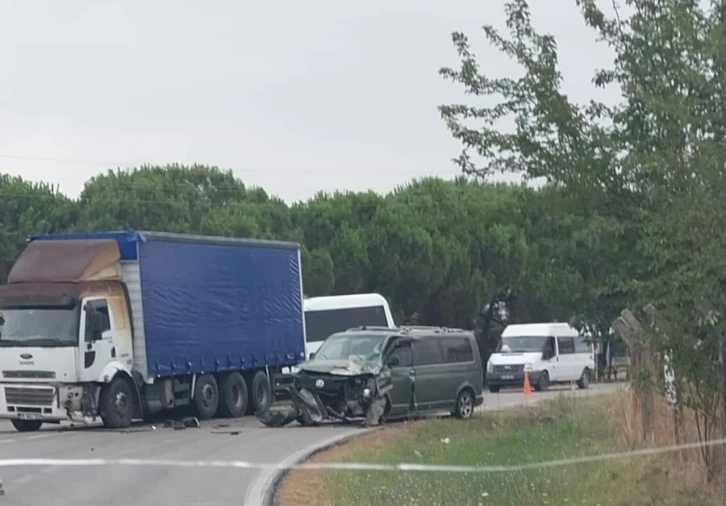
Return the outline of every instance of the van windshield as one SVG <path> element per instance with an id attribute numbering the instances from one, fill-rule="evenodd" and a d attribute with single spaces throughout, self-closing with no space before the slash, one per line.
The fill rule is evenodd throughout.
<path id="1" fill-rule="evenodd" d="M 538 352 L 542 352 L 548 339 L 547 336 L 508 336 L 502 338 L 496 348 L 494 353 L 517 353 Z"/>
<path id="2" fill-rule="evenodd" d="M 356 333 L 343 333 L 330 336 L 321 346 L 315 356 L 315 360 L 348 360 L 350 356 L 358 356 L 362 358 L 366 361 L 372 361 L 380 359 L 383 344 L 387 334 L 381 334 L 363 335 Z"/>

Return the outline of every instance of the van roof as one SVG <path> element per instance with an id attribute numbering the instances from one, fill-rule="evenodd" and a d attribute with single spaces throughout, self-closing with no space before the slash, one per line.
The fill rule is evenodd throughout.
<path id="1" fill-rule="evenodd" d="M 506 327 L 502 333 L 502 337 L 515 336 L 579 336 L 579 332 L 573 327 L 566 323 L 553 323 L 512 324 Z"/>
<path id="2" fill-rule="evenodd" d="M 406 335 L 413 337 L 421 337 L 437 335 L 454 334 L 458 335 L 465 334 L 473 337 L 473 332 L 463 329 L 431 326 L 403 326 L 395 328 L 375 326 L 359 326 L 361 327 L 350 328 L 345 332 L 384 332 L 389 334 Z"/>

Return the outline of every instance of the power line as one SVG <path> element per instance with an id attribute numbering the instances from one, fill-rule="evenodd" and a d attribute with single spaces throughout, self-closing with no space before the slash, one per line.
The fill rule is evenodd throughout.
<path id="1" fill-rule="evenodd" d="M 364 172 L 353 172 L 344 170 L 330 169 L 280 169 L 258 168 L 246 168 L 244 169 L 230 169 L 234 174 L 255 173 L 292 174 L 304 175 L 313 174 L 343 174 L 348 175 L 355 174 L 363 177 L 373 175 L 407 175 L 413 177 L 427 175 L 415 170 L 395 170 L 385 169 L 367 170 Z M 78 164 L 131 169 L 129 168 L 147 166 L 156 167 L 154 166 L 165 167 L 172 164 L 154 164 L 146 162 L 126 162 L 53 157 L 31 156 L 7 154 L 0 154 L 0 159 L 11 160 L 40 161 L 52 163 L 67 164 Z M 193 164 L 183 164 L 188 166 Z"/>
<path id="2" fill-rule="evenodd" d="M 189 200 L 181 199 L 177 200 L 171 199 L 166 199 L 125 197 L 111 197 L 104 194 L 90 198 L 84 202 L 89 204 L 95 200 L 102 201 L 106 203 L 129 204 L 144 204 L 155 205 L 159 204 L 178 205 L 194 205 L 200 207 L 223 208 L 230 208 L 238 204 L 263 205 L 270 203 L 283 203 L 289 207 L 291 204 L 278 197 L 268 194 L 269 200 L 265 201 L 260 201 L 243 196 L 239 198 L 235 198 L 231 196 L 224 202 L 212 202 L 208 200 Z M 48 193 L 20 192 L 8 191 L 0 188 L 0 198 L 5 198 L 6 202 L 12 198 L 23 199 L 53 200 L 63 198 L 75 203 L 80 202 L 80 198 L 71 198 L 61 193 L 56 194 Z M 327 195 L 333 195 L 331 192 Z M 343 194 L 346 192 L 339 192 Z"/>

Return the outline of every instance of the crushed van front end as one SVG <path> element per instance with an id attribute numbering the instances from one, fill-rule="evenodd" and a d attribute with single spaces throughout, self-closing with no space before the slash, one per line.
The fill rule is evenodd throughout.
<path id="1" fill-rule="evenodd" d="M 349 369 L 326 372 L 303 369 L 296 374 L 292 385 L 287 387 L 291 400 L 290 408 L 280 410 L 271 410 L 257 414 L 257 418 L 265 425 L 273 427 L 280 427 L 296 421 L 302 425 L 311 426 L 320 424 L 327 420 L 337 420 L 351 423 L 361 421 L 366 425 L 374 426 L 379 424 L 386 406 L 386 394 L 391 387 L 390 373 L 387 368 L 354 372 Z"/>

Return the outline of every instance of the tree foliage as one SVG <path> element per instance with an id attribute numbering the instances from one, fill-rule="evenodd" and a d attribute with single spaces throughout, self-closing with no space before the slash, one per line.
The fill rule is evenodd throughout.
<path id="1" fill-rule="evenodd" d="M 136 229 L 300 241 L 302 245 L 304 289 L 307 296 L 375 291 L 384 294 L 390 301 L 397 321 L 474 328 L 484 333 L 485 349 L 493 345 L 489 331 L 496 330 L 498 313 L 493 309 L 506 302 L 512 321 L 567 320 L 591 310 L 593 292 L 586 284 L 610 271 L 592 268 L 605 246 L 592 239 L 584 217 L 572 216 L 572 206 L 565 193 L 552 187 L 536 190 L 517 185 L 491 184 L 462 177 L 452 181 L 437 179 L 418 179 L 383 196 L 372 192 L 323 194 L 290 206 L 258 188 L 247 187 L 230 172 L 211 167 L 171 165 L 105 173 L 89 179 L 78 200 L 70 200 L 47 187 L 4 176 L 2 180 L 2 223 L 0 239 L 3 278 L 29 233 L 68 230 L 103 230 Z"/>
<path id="2" fill-rule="evenodd" d="M 624 11 L 607 16 L 596 0 L 577 0 L 584 22 L 593 28 L 598 39 L 615 51 L 612 65 L 592 76 L 595 87 L 616 87 L 622 98 L 615 106 L 594 101 L 577 105 L 564 94 L 555 37 L 536 31 L 526 0 L 513 0 L 506 3 L 506 36 L 490 25 L 483 28 L 488 42 L 520 65 L 523 74 L 518 78 L 487 75 L 480 67 L 464 33 L 453 33 L 453 43 L 460 57 L 460 67 L 441 69 L 441 74 L 484 102 L 489 106 L 458 104 L 440 106 L 440 111 L 453 136 L 461 142 L 464 150 L 458 160 L 464 172 L 483 177 L 495 171 L 521 172 L 530 177 L 541 177 L 586 211 L 574 214 L 576 241 L 587 246 L 590 262 L 574 251 L 568 252 L 580 261 L 580 274 L 585 274 L 585 317 L 606 326 L 627 303 L 640 310 L 650 303 L 655 308 L 658 324 L 650 336 L 657 350 L 671 355 L 683 400 L 713 419 L 718 417 L 713 410 L 726 408 L 724 402 L 713 402 L 713 392 L 724 391 L 724 356 L 726 329 L 726 266 L 723 253 L 726 245 L 726 180 L 723 173 L 726 160 L 726 8 L 723 1 L 697 2 L 690 0 L 628 0 Z M 514 129 L 502 128 L 502 120 L 514 118 Z"/>

